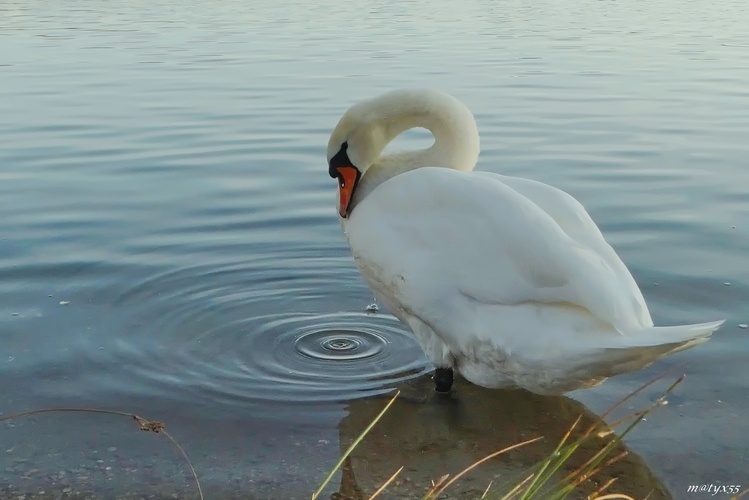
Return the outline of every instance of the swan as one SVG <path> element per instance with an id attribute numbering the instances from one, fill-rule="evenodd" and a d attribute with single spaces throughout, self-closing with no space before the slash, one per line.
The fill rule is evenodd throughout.
<path id="1" fill-rule="evenodd" d="M 538 394 L 555 395 L 600 384 L 609 377 L 643 368 L 664 356 L 704 343 L 723 322 L 654 327 L 647 305 L 632 275 L 578 200 L 560 189 L 533 180 L 473 170 L 479 155 L 479 135 L 473 115 L 459 100 L 438 90 L 395 90 L 351 106 L 343 115 L 330 136 L 327 148 L 329 175 L 338 180 L 338 216 L 358 270 L 379 301 L 411 331 L 435 369 L 433 377 L 436 392 L 449 393 L 456 373 L 476 385 L 488 388 L 521 388 Z M 402 132 L 417 127 L 429 129 L 435 142 L 427 149 L 383 154 L 385 147 Z"/>

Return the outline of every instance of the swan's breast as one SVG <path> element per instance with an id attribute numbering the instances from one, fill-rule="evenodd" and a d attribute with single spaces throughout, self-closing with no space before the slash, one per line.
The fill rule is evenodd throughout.
<path id="1" fill-rule="evenodd" d="M 405 303 L 405 292 L 406 278 L 403 273 L 394 273 L 385 269 L 378 263 L 361 255 L 358 251 L 353 254 L 356 265 L 365 281 L 389 310 L 394 315 L 403 322 L 407 319 L 403 316 L 410 316 L 412 315 Z"/>

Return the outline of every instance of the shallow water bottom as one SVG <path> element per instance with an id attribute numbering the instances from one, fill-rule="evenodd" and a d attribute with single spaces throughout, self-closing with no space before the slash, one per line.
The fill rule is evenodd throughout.
<path id="1" fill-rule="evenodd" d="M 599 418 L 582 404 L 567 397 L 543 397 L 520 391 L 489 391 L 459 380 L 451 397 L 433 394 L 429 376 L 423 376 L 401 385 L 402 395 L 351 455 L 322 497 L 340 500 L 365 500 L 402 465 L 404 471 L 381 498 L 421 498 L 432 482 L 447 473 L 454 474 L 498 449 L 538 436 L 545 439 L 496 458 L 474 469 L 448 491 L 448 498 L 479 498 L 488 486 L 505 483 L 548 455 L 578 417 L 583 416 L 572 436 L 573 440 Z M 0 497 L 17 499 L 100 498 L 199 498 L 188 464 L 166 435 L 139 431 L 137 422 L 123 416 L 77 413 L 51 413 L 13 419 L 1 430 L 3 446 L 0 473 Z M 345 450 L 386 404 L 388 395 L 355 400 L 343 405 L 328 404 L 323 407 L 298 406 L 287 410 L 298 413 L 298 423 L 247 415 L 229 422 L 173 406 L 159 408 L 158 402 L 131 402 L 131 408 L 149 408 L 149 417 L 158 416 L 169 434 L 184 448 L 197 472 L 205 498 L 282 499 L 309 498 Z M 664 499 L 673 497 L 643 459 L 620 445 L 611 456 L 629 451 L 628 455 L 585 485 L 576 496 L 583 497 L 613 477 L 618 477 L 614 490 L 639 498 Z M 562 474 L 570 473 L 600 448 L 602 441 L 581 449 L 563 468 Z"/>

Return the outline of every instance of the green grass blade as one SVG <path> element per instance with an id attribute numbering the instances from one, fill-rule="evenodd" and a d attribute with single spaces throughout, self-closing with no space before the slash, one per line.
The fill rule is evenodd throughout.
<path id="1" fill-rule="evenodd" d="M 582 417 L 581 414 L 565 434 L 549 457 L 545 460 L 544 460 L 539 472 L 534 477 L 530 484 L 526 488 L 524 493 L 520 498 L 520 500 L 528 500 L 538 484 L 542 487 L 543 482 L 539 483 L 539 481 L 543 476 L 548 466 L 559 453 L 561 449 L 575 428 L 579 423 Z"/>
<path id="2" fill-rule="evenodd" d="M 353 451 L 364 438 L 387 411 L 399 395 L 401 391 L 398 391 L 377 416 L 349 447 L 335 466 L 324 480 L 317 490 L 312 496 L 312 500 L 315 500 L 321 493 L 330 481 L 334 475 L 341 467 L 345 460 Z"/>
<path id="3" fill-rule="evenodd" d="M 619 435 L 615 435 L 609 443 L 598 453 L 578 470 L 572 473 L 557 483 L 558 484 L 552 490 L 556 492 L 549 496 L 548 500 L 562 500 L 568 496 L 604 459 L 608 456 L 615 447 L 621 443 L 626 435 L 630 432 L 651 412 L 660 406 L 667 396 L 684 380 L 683 374 L 665 390 L 661 397 L 656 400 L 651 406 L 640 412 L 635 412 L 636 417 L 632 423 Z"/>

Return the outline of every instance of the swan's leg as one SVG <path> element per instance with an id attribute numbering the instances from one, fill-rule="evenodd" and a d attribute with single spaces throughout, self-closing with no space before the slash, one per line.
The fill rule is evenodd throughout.
<path id="1" fill-rule="evenodd" d="M 436 368 L 434 373 L 433 378 L 435 385 L 435 391 L 442 394 L 446 394 L 450 392 L 454 379 L 454 374 L 452 368 Z"/>
<path id="2" fill-rule="evenodd" d="M 407 323 L 413 331 L 415 337 L 422 348 L 426 356 L 436 368 L 432 377 L 435 385 L 435 391 L 442 394 L 446 394 L 450 392 L 454 379 L 453 367 L 456 362 L 449 348 L 433 330 L 425 323 L 414 317 L 410 317 Z"/>

